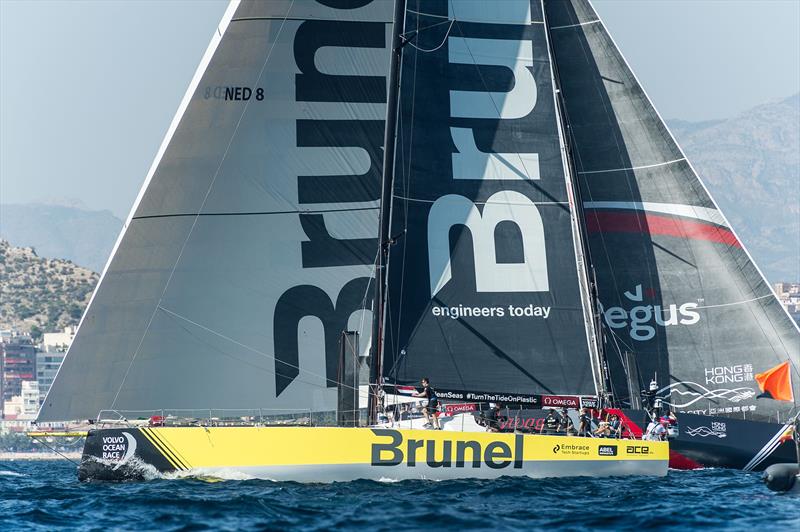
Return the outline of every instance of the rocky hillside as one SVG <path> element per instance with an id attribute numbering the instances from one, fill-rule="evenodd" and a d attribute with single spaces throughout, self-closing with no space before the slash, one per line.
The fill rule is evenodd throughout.
<path id="1" fill-rule="evenodd" d="M 67 258 L 79 265 L 95 271 L 102 271 L 123 223 L 109 211 L 95 211 L 73 206 L 38 203 L 0 205 L 0 238 L 8 241 L 14 246 L 33 246 L 41 256 Z"/>
<path id="2" fill-rule="evenodd" d="M 708 188 L 770 282 L 789 281 L 800 282 L 800 94 L 756 107 L 730 119 L 696 123 L 681 121 L 668 121 L 671 129 Z"/>
<path id="3" fill-rule="evenodd" d="M 99 278 L 98 274 L 90 270 L 78 266 L 68 260 L 43 258 L 38 256 L 33 248 L 12 247 L 7 241 L 0 240 L 0 328 L 8 328 L 14 326 L 37 335 L 43 330 L 59 330 L 65 326 L 77 324 Z"/>

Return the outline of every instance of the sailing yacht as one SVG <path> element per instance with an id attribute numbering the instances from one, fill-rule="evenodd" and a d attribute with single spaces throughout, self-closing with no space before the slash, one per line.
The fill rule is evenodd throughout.
<path id="1" fill-rule="evenodd" d="M 740 409 L 722 412 L 724 422 L 699 411 L 699 423 L 755 424 L 774 413 L 745 392 L 748 372 L 787 357 L 797 369 L 799 334 L 674 141 L 587 0 L 232 0 L 210 43 L 124 226 L 69 352 L 39 414 L 39 420 L 92 419 L 99 427 L 87 436 L 80 478 L 142 477 L 146 471 L 212 474 L 231 469 L 274 480 L 327 481 L 355 479 L 667 474 L 668 442 L 537 435 L 544 407 L 614 409 L 632 430 L 645 421 L 638 390 L 653 375 L 662 400 L 679 412 L 683 431 L 671 445 L 690 466 L 725 455 L 717 442 L 708 446 L 679 400 L 698 409 L 732 400 Z M 420 416 L 403 419 L 415 383 L 428 376 L 442 405 L 442 431 L 423 431 Z M 481 413 L 491 403 L 504 405 L 505 432 L 487 432 Z M 718 372 L 737 386 L 697 387 Z"/>

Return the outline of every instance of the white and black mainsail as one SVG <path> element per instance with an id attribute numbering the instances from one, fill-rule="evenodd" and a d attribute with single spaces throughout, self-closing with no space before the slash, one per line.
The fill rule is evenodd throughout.
<path id="1" fill-rule="evenodd" d="M 336 404 L 337 348 L 342 329 L 361 330 L 361 348 L 369 349 L 373 266 L 376 252 L 382 152 L 393 3 L 389 0 L 272 0 L 268 2 L 232 1 L 196 73 L 142 189 L 39 417 L 40 421 L 95 418 L 101 409 L 145 411 L 155 409 L 238 409 L 335 410 Z"/>
<path id="2" fill-rule="evenodd" d="M 409 0 L 406 9 L 395 156 L 388 269 L 387 317 L 384 322 L 384 377 L 390 384 L 413 384 L 426 374 L 440 391 L 510 394 L 597 394 L 600 370 L 593 346 L 587 289 L 581 283 L 580 245 L 575 234 L 575 218 L 555 102 L 547 36 L 540 2 L 527 0 L 483 1 Z"/>

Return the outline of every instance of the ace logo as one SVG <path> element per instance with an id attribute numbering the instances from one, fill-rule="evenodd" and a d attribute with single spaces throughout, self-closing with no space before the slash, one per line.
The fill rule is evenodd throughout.
<path id="1" fill-rule="evenodd" d="M 649 446 L 643 445 L 628 445 L 625 451 L 629 454 L 646 455 L 650 454 Z"/>

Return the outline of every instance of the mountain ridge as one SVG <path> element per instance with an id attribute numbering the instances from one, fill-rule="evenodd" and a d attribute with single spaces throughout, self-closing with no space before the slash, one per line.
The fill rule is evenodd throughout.
<path id="1" fill-rule="evenodd" d="M 10 204 L 0 204 L 0 238 L 8 241 L 11 245 L 34 248 L 40 256 L 66 259 L 96 272 L 102 271 L 123 224 L 110 210 L 90 210 L 85 208 L 60 204 L 44 203 Z"/>
<path id="2" fill-rule="evenodd" d="M 77 325 L 99 279 L 99 275 L 89 269 L 80 267 L 68 260 L 40 257 L 33 248 L 12 246 L 7 241 L 0 239 L 0 329 L 13 328 L 27 332 L 32 332 L 35 336 L 43 330 L 60 330 L 64 327 Z"/>
<path id="3" fill-rule="evenodd" d="M 800 93 L 757 106 L 729 119 L 694 123 L 681 120 L 667 120 L 668 125 L 702 180 L 770 283 L 783 281 L 800 283 Z"/>
<path id="4" fill-rule="evenodd" d="M 693 122 L 675 119 L 667 120 L 669 127 L 721 209 L 770 282 L 800 282 L 800 93 L 762 104 L 728 119 Z M 72 199 L 69 205 L 42 203 L 0 205 L 0 237 L 17 246 L 31 246 L 42 256 L 67 259 L 95 271 L 102 271 L 124 222 L 107 210 L 88 210 Z"/>

